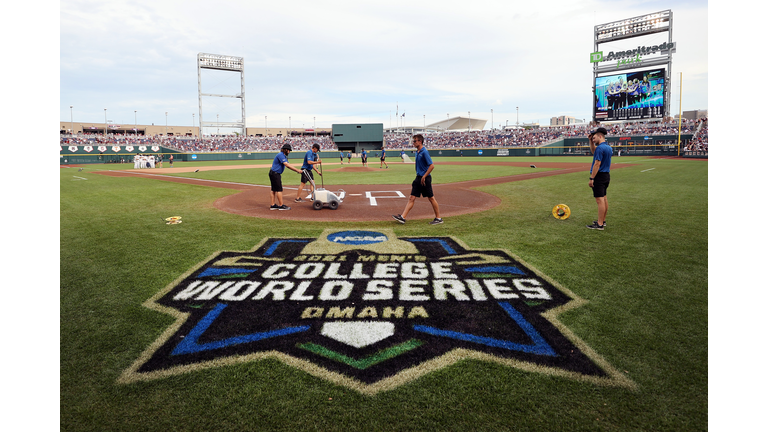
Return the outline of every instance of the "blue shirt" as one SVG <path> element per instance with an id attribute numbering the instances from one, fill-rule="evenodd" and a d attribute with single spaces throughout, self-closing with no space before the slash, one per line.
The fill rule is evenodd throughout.
<path id="1" fill-rule="evenodd" d="M 604 142 L 597 146 L 596 148 L 592 163 L 590 170 L 590 174 L 594 177 L 595 173 L 592 172 L 593 167 L 596 160 L 602 161 L 601 162 L 598 172 L 610 172 L 611 159 L 612 155 L 612 148 L 606 143 L 608 142 Z"/>
<path id="2" fill-rule="evenodd" d="M 271 170 L 279 174 L 282 174 L 285 168 L 284 163 L 288 162 L 287 156 L 281 151 L 276 156 L 273 161 L 272 165 Z"/>
<path id="3" fill-rule="evenodd" d="M 304 157 L 304 161 L 301 169 L 305 169 L 309 171 L 312 171 L 312 165 L 308 163 L 310 162 L 308 161 L 317 161 L 317 154 L 312 151 L 313 150 L 308 150 Z"/>
<path id="4" fill-rule="evenodd" d="M 429 167 L 433 162 L 426 148 L 427 147 L 422 147 L 417 153 L 415 163 L 416 172 L 418 176 L 424 176 L 426 173 Z"/>

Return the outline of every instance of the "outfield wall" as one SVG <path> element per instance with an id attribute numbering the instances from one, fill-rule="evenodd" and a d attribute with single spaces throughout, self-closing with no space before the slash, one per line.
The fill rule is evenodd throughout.
<path id="1" fill-rule="evenodd" d="M 133 157 L 138 153 L 149 155 L 161 155 L 166 163 L 172 153 L 175 161 L 215 161 L 252 160 L 258 163 L 270 163 L 276 155 L 277 151 L 265 152 L 190 152 L 186 153 L 160 146 L 149 147 L 137 152 L 135 145 L 129 153 L 125 146 L 109 146 L 103 153 L 91 146 L 62 146 L 60 153 L 60 164 L 133 163 Z M 538 147 L 485 148 L 444 149 L 430 147 L 429 152 L 433 157 L 522 156 L 584 156 L 591 155 L 587 137 L 561 139 L 547 145 Z M 608 137 L 607 141 L 613 147 L 615 155 L 628 156 L 678 156 L 678 135 L 663 135 L 661 136 L 648 136 Z M 320 158 L 334 162 L 339 159 L 339 151 L 320 151 Z M 401 150 L 386 150 L 387 162 L 399 162 Z M 708 158 L 707 152 L 687 152 L 680 151 L 679 156 L 695 158 Z M 373 151 L 368 153 L 368 163 L 372 165 L 379 163 L 379 151 Z M 289 156 L 289 160 L 303 160 L 304 151 L 294 151 Z M 693 138 L 692 134 L 681 135 L 681 147 L 687 145 Z M 415 149 L 404 152 L 412 159 L 415 155 Z M 352 160 L 356 163 L 360 162 L 359 154 L 353 156 Z M 347 161 L 345 151 L 343 161 Z"/>

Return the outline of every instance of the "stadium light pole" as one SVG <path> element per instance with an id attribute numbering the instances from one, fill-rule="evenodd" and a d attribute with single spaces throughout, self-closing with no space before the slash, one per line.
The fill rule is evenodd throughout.
<path id="1" fill-rule="evenodd" d="M 192 113 L 192 120 L 193 118 L 192 125 L 192 131 L 194 131 L 195 117 L 195 113 Z"/>
<path id="2" fill-rule="evenodd" d="M 468 110 L 468 134 L 471 130 L 471 114 Z"/>
<path id="3" fill-rule="evenodd" d="M 493 109 L 491 109 L 492 121 L 491 125 L 492 127 L 492 132 L 494 128 L 493 117 Z"/>
<path id="4" fill-rule="evenodd" d="M 107 133 L 107 110 L 106 108 L 104 109 L 105 115 L 105 139 L 106 141 Z"/>
<path id="5" fill-rule="evenodd" d="M 167 118 L 168 112 L 165 112 L 166 125 L 165 126 L 165 135 L 167 139 L 167 123 L 168 125 Z"/>
<path id="6" fill-rule="evenodd" d="M 74 134 L 73 121 L 73 106 L 70 106 L 71 116 L 71 124 L 70 135 L 72 135 Z"/>
<path id="7" fill-rule="evenodd" d="M 519 127 L 519 107 L 516 107 L 516 116 L 517 114 L 516 126 Z"/>
<path id="8" fill-rule="evenodd" d="M 135 122 L 134 133 L 137 137 L 138 132 L 137 125 L 137 110 L 134 110 L 135 116 Z"/>

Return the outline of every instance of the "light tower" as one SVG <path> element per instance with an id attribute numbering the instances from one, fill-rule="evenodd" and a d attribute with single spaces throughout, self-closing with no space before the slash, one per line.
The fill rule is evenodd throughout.
<path id="1" fill-rule="evenodd" d="M 244 137 L 246 134 L 246 127 L 245 120 L 246 116 L 245 105 L 244 70 L 244 58 L 231 56 L 199 53 L 197 59 L 198 87 L 200 134 L 202 139 L 202 129 L 205 125 L 209 127 L 216 126 L 222 126 L 230 128 L 240 128 Z M 240 121 L 232 122 L 215 122 L 203 120 L 203 97 L 218 97 L 239 98 L 241 101 L 241 117 Z M 235 95 L 204 93 L 202 91 L 201 69 L 209 69 L 236 72 L 240 72 L 240 93 Z"/>

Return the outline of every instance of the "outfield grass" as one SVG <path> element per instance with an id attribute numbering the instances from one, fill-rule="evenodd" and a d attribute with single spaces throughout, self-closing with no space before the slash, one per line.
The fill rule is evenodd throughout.
<path id="1" fill-rule="evenodd" d="M 483 191 L 499 196 L 502 205 L 483 213 L 447 218 L 445 225 L 430 227 L 430 234 L 455 236 L 471 247 L 508 249 L 589 303 L 560 316 L 562 322 L 600 355 L 637 384 L 636 390 L 598 385 L 518 370 L 479 361 L 464 361 L 372 397 L 327 382 L 272 359 L 127 385 L 115 384 L 121 373 L 174 321 L 171 317 L 142 307 L 142 303 L 206 257 L 219 250 L 248 250 L 267 236 L 318 236 L 324 228 L 393 228 L 399 236 L 424 235 L 425 225 L 399 225 L 390 220 L 369 223 L 273 222 L 225 213 L 213 208 L 214 200 L 237 191 L 137 178 L 117 178 L 96 174 L 115 165 L 60 169 L 60 367 L 61 429 L 74 431 L 137 430 L 416 430 L 547 430 L 588 431 L 707 430 L 707 260 L 707 169 L 707 161 L 628 158 L 613 159 L 638 165 L 613 171 L 607 229 L 599 233 L 583 227 L 596 218 L 596 207 L 583 172 L 483 187 Z M 515 168 L 440 166 L 436 157 L 435 181 L 455 181 L 518 173 Z M 255 169 L 196 172 L 201 177 L 222 180 L 266 183 L 266 173 Z M 390 163 L 390 183 L 410 183 L 414 166 Z M 573 213 L 567 221 L 554 220 L 549 211 L 557 203 L 568 203 Z M 587 158 L 518 158 L 514 161 L 560 161 L 589 163 Z M 358 177 L 345 173 L 331 173 L 335 185 Z M 182 215 L 183 224 L 166 225 L 162 219 Z"/>

